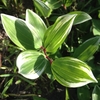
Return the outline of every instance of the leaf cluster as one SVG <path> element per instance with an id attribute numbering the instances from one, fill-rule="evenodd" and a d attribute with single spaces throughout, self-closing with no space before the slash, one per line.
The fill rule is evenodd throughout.
<path id="1" fill-rule="evenodd" d="M 65 87 L 66 87 L 66 100 L 70 99 L 68 92 L 68 88 L 77 88 L 77 98 L 80 100 L 99 100 L 100 89 L 99 88 L 99 83 L 100 79 L 99 78 L 99 74 L 100 70 L 94 66 L 100 66 L 99 59 L 98 61 L 97 59 L 95 63 L 95 57 L 98 58 L 97 56 L 100 51 L 99 50 L 100 39 L 99 24 L 99 20 L 97 19 L 92 18 L 85 10 L 87 6 L 92 4 L 93 2 L 90 0 L 83 6 L 82 5 L 81 11 L 76 10 L 79 9 L 82 4 L 82 3 L 78 1 L 68 0 L 53 0 L 55 1 L 49 0 L 34 0 L 35 10 L 35 12 L 29 9 L 26 10 L 26 13 L 25 20 L 9 15 L 1 13 L 1 18 L 3 26 L 7 34 L 11 41 L 15 44 L 17 49 L 19 49 L 18 56 L 16 60 L 16 65 L 14 65 L 18 68 L 18 72 L 16 68 L 15 73 L 16 73 L 22 78 L 26 81 L 30 83 L 32 82 L 28 79 L 34 80 L 32 79 L 36 80 L 44 75 L 49 78 L 51 82 L 56 80 L 59 83 Z M 61 12 L 63 8 L 65 12 L 60 14 L 56 16 L 56 20 L 52 19 L 53 13 L 58 12 L 58 7 Z M 8 82 L 5 89 L 3 90 L 2 94 L 6 93 L 5 92 L 12 83 L 14 79 L 15 78 L 11 78 Z M 93 90 L 92 96 L 89 94 L 91 94 L 89 89 Z M 87 31 L 87 27 L 90 28 L 89 33 Z M 36 100 L 42 100 L 38 96 Z M 71 11 L 66 14 L 67 10 L 71 10 Z M 92 15 L 93 11 L 91 10 L 90 14 Z M 5 75 L 9 76 L 12 74 L 7 74 Z M 74 5 L 78 3 L 79 4 L 78 6 Z M 91 83 L 96 83 L 94 84 L 89 84 Z M 22 76 L 19 75 L 20 73 Z M 94 8 L 89 8 L 92 9 Z M 88 95 L 85 94 L 87 93 Z"/>

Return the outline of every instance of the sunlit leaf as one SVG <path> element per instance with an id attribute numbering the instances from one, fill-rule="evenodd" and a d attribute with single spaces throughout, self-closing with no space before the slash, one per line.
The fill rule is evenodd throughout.
<path id="1" fill-rule="evenodd" d="M 98 50 L 100 42 L 100 37 L 98 36 L 99 37 L 94 37 L 90 39 L 89 39 L 79 46 L 74 53 L 73 56 L 83 61 L 87 61 L 90 57 L 92 57 L 94 53 Z"/>
<path id="2" fill-rule="evenodd" d="M 17 59 L 16 64 L 18 68 L 20 74 L 29 79 L 35 79 L 39 77 L 44 71 L 47 65 L 47 60 L 43 54 L 39 52 L 31 50 L 26 50 L 28 51 L 25 51 L 19 54 L 19 55 Z"/>
<path id="3" fill-rule="evenodd" d="M 23 20 L 9 15 L 3 14 L 1 14 L 2 23 L 7 34 L 12 41 L 18 46 L 23 49 L 29 49 L 40 48 L 42 45 L 42 41 L 39 35 L 38 34 L 37 28 L 36 30 L 34 27 L 33 28 L 31 24 L 27 23 Z"/>
<path id="4" fill-rule="evenodd" d="M 100 100 L 100 87 L 96 85 L 94 88 L 92 95 L 92 100 Z"/>
<path id="5" fill-rule="evenodd" d="M 52 9 L 56 9 L 59 8 L 62 4 L 61 0 L 47 0 L 45 3 L 46 5 Z"/>
<path id="6" fill-rule="evenodd" d="M 62 43 L 63 43 L 70 32 L 73 24 L 76 25 L 74 24 L 79 24 L 84 22 L 90 20 L 91 18 L 88 14 L 84 12 L 76 11 L 77 12 L 72 12 L 65 15 L 63 15 L 57 18 L 56 22 L 51 26 L 49 27 L 45 33 L 44 37 L 44 41 L 43 41 L 45 49 L 46 47 L 47 52 L 54 53 L 55 53 Z"/>
<path id="7" fill-rule="evenodd" d="M 73 15 L 69 16 L 71 15 L 65 15 L 60 17 L 56 20 L 56 21 L 54 25 L 48 28 L 44 36 L 44 47 L 45 47 L 47 52 L 55 53 L 60 46 L 64 41 L 68 35 L 71 30 L 73 23 L 74 19 L 76 15 L 71 16 Z"/>
<path id="8" fill-rule="evenodd" d="M 96 82 L 97 82 L 97 81 L 94 76 L 90 68 L 87 64 L 82 61 L 75 58 L 69 57 L 61 57 L 63 58 L 59 58 L 54 61 L 53 62 L 51 66 L 52 72 L 55 78 L 58 82 L 64 86 L 69 87 L 78 87 L 83 86 L 89 83 Z"/>
<path id="9" fill-rule="evenodd" d="M 37 28 L 38 33 L 41 38 L 42 40 L 44 35 L 44 34 L 47 29 L 46 25 L 45 24 L 41 18 L 35 13 L 31 10 L 27 9 L 26 12 L 26 22 L 30 23 L 36 30 Z"/>
<path id="10" fill-rule="evenodd" d="M 76 24 L 80 24 L 87 21 L 92 19 L 90 15 L 85 12 L 79 11 L 76 11 L 68 13 L 70 14 L 74 15 L 72 14 L 77 14 L 76 18 L 75 19 L 73 24 L 76 25 Z"/>
<path id="11" fill-rule="evenodd" d="M 36 8 L 37 8 L 44 17 L 49 17 L 52 11 L 43 1 L 39 0 L 33 0 Z"/>

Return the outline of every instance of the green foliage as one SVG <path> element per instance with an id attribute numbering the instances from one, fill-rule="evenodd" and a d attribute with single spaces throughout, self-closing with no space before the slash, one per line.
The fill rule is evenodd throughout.
<path id="1" fill-rule="evenodd" d="M 53 62 L 51 66 L 52 66 L 52 71 L 55 78 L 59 83 L 67 87 L 79 87 L 87 84 L 93 82 L 97 82 L 93 75 L 89 66 L 85 63 L 75 58 L 69 57 L 61 57 L 63 58 L 59 58 L 54 61 Z"/>
<path id="2" fill-rule="evenodd" d="M 13 78 L 9 79 L 11 80 L 8 80 L 7 84 L 5 84 L 5 87 L 3 91 L 2 90 L 2 95 L 5 94 L 10 85 L 13 83 Z M 6 94 L 6 96 L 7 96 L 7 95 Z"/>
<path id="3" fill-rule="evenodd" d="M 44 17 L 49 17 L 51 13 L 52 10 L 43 2 L 40 0 L 33 0 L 34 3 L 36 7 L 41 13 Z"/>
<path id="4" fill-rule="evenodd" d="M 75 15 L 69 16 L 71 15 L 67 15 L 65 16 L 59 17 L 59 20 L 58 18 L 54 25 L 49 28 L 48 29 L 46 32 L 46 34 L 44 36 L 44 47 L 45 47 L 47 52 L 55 53 L 60 46 L 65 40 L 69 33 L 72 27 L 74 19 L 75 19 Z M 62 21 L 62 25 L 61 23 Z M 66 20 L 67 19 L 69 20 Z"/>
<path id="5" fill-rule="evenodd" d="M 91 98 L 91 96 L 90 91 L 88 86 L 86 86 L 78 88 L 77 92 L 78 90 L 78 100 L 90 100 Z"/>
<path id="6" fill-rule="evenodd" d="M 2 17 L 2 19 L 5 30 L 8 34 L 12 41 L 18 46 L 23 49 L 30 49 L 39 48 L 42 44 L 42 42 L 37 29 L 35 28 L 30 24 L 25 22 L 25 21 L 12 16 L 7 15 L 7 16 L 3 14 Z M 27 42 L 25 41 L 28 40 Z M 11 23 L 11 27 L 10 25 Z M 7 23 L 9 24 L 6 24 Z"/>
<path id="7" fill-rule="evenodd" d="M 55 53 L 61 44 L 63 43 L 70 32 L 73 24 L 76 25 L 74 24 L 79 24 L 86 21 L 90 20 L 91 18 L 88 14 L 81 12 L 75 11 L 77 12 L 72 12 L 63 16 L 59 17 L 54 24 L 55 25 L 53 25 L 47 30 L 45 35 L 44 36 L 44 47 L 46 48 L 47 52 Z"/>
<path id="8" fill-rule="evenodd" d="M 53 9 L 57 9 L 57 8 L 61 7 L 62 1 L 60 0 L 46 0 L 45 3 L 45 4 L 53 10 Z"/>
<path id="9" fill-rule="evenodd" d="M 39 32 L 38 34 L 39 34 L 40 37 L 41 37 L 41 39 L 43 39 L 45 31 L 47 30 L 47 27 L 41 18 L 35 13 L 33 11 L 27 9 L 27 11 L 26 11 L 26 22 L 30 23 L 36 29 L 38 29 L 37 31 Z M 33 21 L 34 20 L 34 21 Z M 38 28 L 39 28 L 39 29 Z"/>
<path id="10" fill-rule="evenodd" d="M 25 77 L 31 79 L 35 79 L 39 77 L 44 71 L 47 65 L 47 61 L 45 57 L 42 53 L 31 50 L 26 50 L 28 51 L 25 51 L 19 54 L 19 55 L 16 62 L 16 63 L 18 67 L 20 75 L 21 74 Z"/>
<path id="11" fill-rule="evenodd" d="M 100 100 L 100 87 L 96 85 L 94 88 L 92 95 L 92 100 Z"/>
<path id="12" fill-rule="evenodd" d="M 93 19 L 92 21 L 93 23 L 93 34 L 96 35 L 100 35 L 100 26 L 99 28 L 100 24 L 100 20 Z"/>
<path id="13" fill-rule="evenodd" d="M 65 40 L 71 30 L 73 24 L 80 23 L 85 21 L 90 19 L 86 13 L 82 12 L 70 13 L 62 16 L 58 18 L 54 24 L 50 28 L 46 29 L 46 27 L 42 20 L 36 20 L 34 21 L 36 22 L 32 23 L 32 16 L 34 16 L 33 19 L 37 17 L 39 15 L 37 15 L 31 11 L 27 10 L 26 19 L 26 21 L 7 15 L 3 14 L 1 16 L 3 24 L 4 27 L 8 35 L 13 42 L 21 48 L 26 50 L 20 54 L 17 59 L 17 66 L 19 70 L 19 73 L 23 75 L 25 77 L 30 79 L 34 79 L 39 77 L 43 72 L 44 71 L 46 66 L 47 60 L 49 61 L 50 61 L 53 70 L 53 74 L 56 80 L 57 80 L 62 84 L 67 87 L 77 87 L 82 86 L 88 83 L 93 82 L 97 82 L 95 78 L 94 78 L 90 69 L 89 70 L 88 74 L 89 74 L 90 71 L 90 75 L 89 75 L 85 75 L 83 68 L 81 68 L 81 64 L 82 65 L 80 61 L 75 59 L 75 61 L 78 61 L 74 64 L 71 65 L 76 67 L 76 66 L 80 65 L 80 69 L 75 68 L 75 79 L 74 79 L 72 74 L 70 72 L 73 68 L 70 67 L 72 66 L 68 66 L 72 69 L 65 69 L 67 68 L 67 63 L 71 64 L 74 60 L 70 58 L 65 58 L 67 59 L 65 65 L 60 65 L 63 67 L 64 67 L 65 72 L 64 73 L 68 71 L 70 73 L 68 73 L 64 75 L 61 73 L 64 71 L 60 70 L 57 71 L 57 69 L 59 69 L 60 68 L 54 67 L 56 60 L 52 63 L 52 59 L 48 56 L 47 52 L 55 53 L 57 50 Z M 44 53 L 44 57 L 41 53 L 34 51 L 29 51 L 29 49 L 33 50 L 35 49 L 39 49 L 40 47 Z M 88 17 L 85 17 L 83 16 L 80 21 L 78 20 L 77 16 L 81 14 L 83 15 L 83 13 Z M 40 37 L 40 34 L 43 34 L 43 30 L 45 34 L 44 35 L 43 45 L 42 46 L 42 41 Z M 80 71 L 82 70 L 82 73 L 84 76 L 79 75 L 79 76 L 76 75 L 80 74 L 76 72 Z M 56 76 L 55 71 L 56 70 L 61 76 Z M 38 24 L 40 27 L 40 31 L 38 31 Z M 61 61 L 62 62 L 64 61 L 63 57 L 59 62 Z M 62 83 L 61 77 L 65 82 Z M 35 27 L 34 27 L 34 23 L 36 23 L 37 23 Z M 72 61 L 72 62 L 67 62 L 67 60 L 70 61 L 68 60 Z M 83 64 L 85 69 L 86 65 L 84 64 Z M 64 76 L 68 74 L 66 77 L 66 78 Z M 82 81 L 82 77 L 83 79 L 85 81 Z M 9 24 L 11 24 L 10 28 L 9 25 Z M 57 66 L 59 67 L 59 63 Z M 71 75 L 73 77 L 69 77 Z M 93 51 L 92 55 L 94 53 Z M 47 59 L 48 60 L 44 59 L 47 58 Z M 76 79 L 77 77 L 77 80 L 74 80 Z M 28 19 L 31 18 L 30 20 Z M 76 22 L 75 20 L 76 17 Z M 28 40 L 27 42 L 25 41 Z M 58 68 L 56 69 L 53 68 Z M 40 26 L 39 24 L 40 22 Z M 59 79 L 60 77 L 60 81 Z M 69 80 L 65 80 L 67 79 Z M 67 83 L 68 81 L 68 85 Z M 74 83 L 75 81 L 75 85 Z"/>
<path id="14" fill-rule="evenodd" d="M 74 53 L 73 56 L 78 58 L 79 59 L 83 61 L 88 61 L 98 49 L 99 47 L 100 41 L 100 37 L 94 37 L 90 39 L 89 39 L 79 46 Z"/>
<path id="15" fill-rule="evenodd" d="M 72 6 L 71 5 L 73 2 L 73 0 L 62 0 L 66 7 Z"/>
<path id="16" fill-rule="evenodd" d="M 3 10 L 3 9 L 8 11 L 6 12 L 8 13 L 12 13 L 10 12 L 14 13 L 19 13 L 21 16 L 24 8 L 23 5 L 23 0 L 1 0 L 0 3 L 0 9 Z M 13 11 L 14 11 L 15 12 L 13 12 Z"/>
<path id="17" fill-rule="evenodd" d="M 3 14 L 1 14 L 2 22 L 5 30 L 8 35 L 13 42 L 22 49 L 24 50 L 17 58 L 16 64 L 18 68 L 20 74 L 27 78 L 31 79 L 35 79 L 39 77 L 44 71 L 48 65 L 48 60 L 51 64 L 51 68 L 54 78 L 61 84 L 67 87 L 78 87 L 83 86 L 89 83 L 96 82 L 97 84 L 97 81 L 93 75 L 91 70 L 89 66 L 84 62 L 80 61 L 82 60 L 84 61 L 95 53 L 97 49 L 94 49 L 96 50 L 92 52 L 91 49 L 93 49 L 96 47 L 98 48 L 99 41 L 99 37 L 98 37 L 91 39 L 83 44 L 75 53 L 74 56 L 79 58 L 81 60 L 75 59 L 77 58 L 68 57 L 53 59 L 48 56 L 48 52 L 54 53 L 56 53 L 58 49 L 62 44 L 65 40 L 69 34 L 72 28 L 72 25 L 79 24 L 91 19 L 91 17 L 87 14 L 83 12 L 72 12 L 70 13 L 59 17 L 53 25 L 48 28 L 47 28 L 45 24 L 39 16 L 30 10 L 27 10 L 26 13 L 26 21 L 23 20 L 15 17 Z M 89 51 L 90 55 L 88 57 L 87 54 Z M 92 43 L 92 48 L 90 45 L 89 47 L 90 43 Z M 85 55 L 86 59 L 82 59 L 80 58 L 84 58 Z M 82 57 L 81 57 L 77 55 L 81 55 Z M 37 18 L 38 18 L 38 20 L 34 19 Z M 88 49 L 85 48 L 88 46 Z M 85 49 L 85 53 L 84 51 Z"/>
<path id="18" fill-rule="evenodd" d="M 7 0 L 1 0 L 6 7 L 7 7 Z"/>
<path id="19" fill-rule="evenodd" d="M 30 86 L 30 89 L 33 85 L 33 93 L 37 92 L 38 95 L 30 95 L 35 100 L 47 100 L 40 97 L 41 91 L 39 88 L 35 88 L 38 84 L 43 87 L 50 92 L 55 88 L 52 86 L 52 82 L 56 81 L 62 85 L 66 88 L 66 100 L 99 100 L 100 91 L 99 87 L 100 83 L 99 73 L 100 73 L 99 67 L 100 67 L 99 55 L 100 45 L 100 32 L 99 26 L 100 28 L 99 22 L 100 22 L 99 18 L 100 0 L 98 0 L 95 5 L 93 0 L 89 0 L 88 2 L 85 0 L 81 1 L 77 0 L 33 0 L 34 7 L 33 11 L 28 9 L 26 11 L 26 15 L 25 20 L 17 17 L 14 12 L 13 15 L 1 14 L 1 18 L 4 29 L 9 37 L 12 42 L 11 43 L 8 41 L 0 43 L 3 48 L 0 47 L 2 51 L 6 48 L 11 55 L 4 58 L 10 65 L 14 68 L 1 67 L 1 70 L 6 70 L 7 73 L 0 73 L 0 78 L 4 78 L 5 83 L 4 86 L 5 87 L 0 95 L 2 99 L 7 97 L 13 94 L 7 94 L 8 90 L 14 81 L 16 85 L 24 84 L 22 83 L 26 82 L 28 84 L 25 89 L 26 91 Z M 5 7 L 9 12 L 11 9 L 11 7 L 16 9 L 17 13 L 19 13 L 18 16 L 20 15 L 23 9 L 22 2 L 24 1 L 18 0 L 20 1 L 14 0 L 15 1 L 9 0 L 10 1 L 2 0 L 3 6 L 1 4 L 0 7 Z M 77 98 L 71 98 L 69 92 L 69 88 L 73 88 L 77 89 Z M 50 85 L 52 89 L 48 90 L 47 88 L 46 79 L 52 80 L 51 81 Z M 14 59 L 14 61 L 9 61 L 13 55 Z M 3 80 L 0 85 L 1 88 Z M 12 45 L 13 42 L 16 46 Z M 13 65 L 13 62 L 16 60 L 16 61 Z M 11 4 L 13 6 L 10 6 L 10 2 Z M 22 10 L 17 10 L 21 8 Z M 93 19 L 91 18 L 95 15 Z"/>

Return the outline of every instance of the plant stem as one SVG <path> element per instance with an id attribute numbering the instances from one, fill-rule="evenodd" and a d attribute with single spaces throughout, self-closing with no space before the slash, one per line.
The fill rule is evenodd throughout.
<path id="1" fill-rule="evenodd" d="M 8 96 L 19 97 L 27 97 L 31 96 L 29 97 L 34 96 L 38 96 L 35 94 L 22 94 L 24 95 L 18 94 L 7 94 Z M 0 93 L 0 95 L 1 95 L 1 94 Z"/>
<path id="2" fill-rule="evenodd" d="M 52 64 L 53 60 L 50 58 L 49 57 L 46 52 L 46 49 L 42 46 L 41 48 L 43 51 L 46 57 L 51 64 Z"/>
<path id="3" fill-rule="evenodd" d="M 17 75 L 18 77 L 31 85 L 34 85 L 32 86 L 36 85 L 36 83 L 25 78 L 19 75 Z"/>

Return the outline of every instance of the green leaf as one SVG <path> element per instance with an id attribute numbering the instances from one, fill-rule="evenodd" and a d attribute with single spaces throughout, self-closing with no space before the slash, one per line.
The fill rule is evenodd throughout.
<path id="1" fill-rule="evenodd" d="M 72 27 L 74 20 L 74 19 L 76 15 L 70 15 L 66 14 L 68 15 L 64 15 L 58 18 L 54 24 L 54 25 L 48 28 L 44 36 L 44 47 L 45 47 L 47 52 L 55 53 L 60 46 L 64 41 L 68 35 Z"/>
<path id="2" fill-rule="evenodd" d="M 82 87 L 81 87 L 77 89 L 78 99 L 79 100 L 90 100 L 90 96 L 91 97 L 89 88 L 86 86 Z"/>
<path id="3" fill-rule="evenodd" d="M 3 14 L 1 14 L 1 18 L 2 20 L 3 26 L 7 34 L 12 41 L 18 46 L 23 49 L 32 49 L 36 48 L 36 49 L 41 47 L 42 45 L 42 41 L 39 35 L 38 34 L 37 28 L 36 30 L 34 27 L 33 28 L 31 24 L 27 23 L 23 20 L 9 15 Z"/>
<path id="4" fill-rule="evenodd" d="M 34 3 L 36 8 L 37 8 L 44 17 L 49 17 L 52 11 L 43 1 L 39 0 L 33 0 Z"/>
<path id="5" fill-rule="evenodd" d="M 72 12 L 62 16 L 58 17 L 55 23 L 53 24 L 55 25 L 50 26 L 45 33 L 44 38 L 44 42 L 43 40 L 44 44 L 45 49 L 46 47 L 47 52 L 54 53 L 57 51 L 57 50 L 65 40 L 68 35 L 70 32 L 73 24 L 78 24 L 82 23 L 91 19 L 91 18 L 88 14 L 84 12 L 76 11 L 77 12 Z"/>
<path id="6" fill-rule="evenodd" d="M 48 7 L 52 9 L 56 9 L 60 7 L 62 4 L 61 0 L 47 0 L 45 3 Z"/>
<path id="7" fill-rule="evenodd" d="M 100 100 L 100 88 L 97 84 L 94 88 L 92 95 L 92 100 Z"/>
<path id="8" fill-rule="evenodd" d="M 12 86 L 13 80 L 15 78 L 12 77 L 11 79 L 7 80 L 5 84 L 2 92 L 1 95 L 5 95 L 5 94 L 9 88 L 10 86 L 11 84 Z"/>
<path id="9" fill-rule="evenodd" d="M 73 0 L 63 0 L 66 7 L 72 6 L 71 5 L 73 2 Z"/>
<path id="10" fill-rule="evenodd" d="M 35 79 L 39 77 L 44 71 L 47 65 L 47 61 L 48 62 L 44 55 L 41 53 L 36 51 L 30 50 L 26 50 L 28 51 L 25 51 L 19 54 L 18 58 L 17 59 L 16 64 L 18 68 L 20 74 L 29 79 Z"/>
<path id="11" fill-rule="evenodd" d="M 92 19 L 90 15 L 85 12 L 79 11 L 76 11 L 68 13 L 72 15 L 74 14 L 78 14 L 77 15 L 75 19 L 73 24 L 75 25 L 80 24 L 87 21 Z"/>
<path id="12" fill-rule="evenodd" d="M 93 19 L 92 21 L 93 25 L 93 34 L 96 35 L 100 35 L 100 20 Z"/>
<path id="13" fill-rule="evenodd" d="M 47 30 L 47 28 L 45 24 L 41 18 L 35 13 L 31 10 L 27 9 L 26 12 L 26 22 L 30 23 L 36 30 L 37 28 L 38 33 L 41 38 L 42 39 L 43 39 L 45 31 Z"/>
<path id="14" fill-rule="evenodd" d="M 69 57 L 61 57 L 63 58 L 59 58 L 54 61 L 53 62 L 51 66 L 51 69 L 54 76 L 57 81 L 64 86 L 69 87 L 78 87 L 83 86 L 89 83 L 96 82 L 97 84 L 97 81 L 94 76 L 90 68 L 87 64 L 82 61 L 75 58 Z"/>
<path id="15" fill-rule="evenodd" d="M 96 35 L 100 35 L 100 30 L 99 30 L 95 28 L 93 28 L 93 34 Z"/>
<path id="16" fill-rule="evenodd" d="M 1 0 L 3 4 L 7 7 L 8 5 L 8 1 L 6 0 Z"/>
<path id="17" fill-rule="evenodd" d="M 76 49 L 73 55 L 75 57 L 83 61 L 87 61 L 90 57 L 92 57 L 94 53 L 98 50 L 100 42 L 100 37 L 98 36 L 99 37 L 94 37 L 87 40 Z"/>

